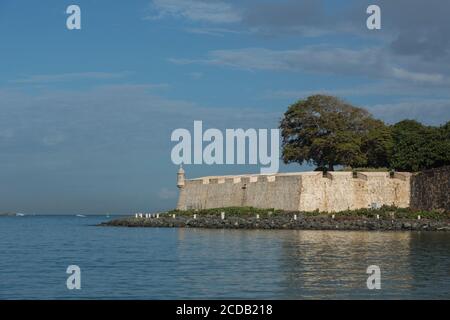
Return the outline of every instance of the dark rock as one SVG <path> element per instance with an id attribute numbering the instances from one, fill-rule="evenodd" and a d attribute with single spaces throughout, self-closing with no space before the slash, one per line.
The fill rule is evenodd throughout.
<path id="1" fill-rule="evenodd" d="M 148 218 L 148 219 L 129 217 L 121 219 L 116 219 L 99 225 L 104 226 L 131 227 L 138 227 L 201 228 L 228 229 L 287 229 L 310 230 L 385 230 L 383 231 L 408 230 L 443 231 L 450 231 L 450 220 L 422 221 L 402 219 L 390 220 L 378 220 L 374 218 L 342 217 L 333 220 L 326 216 L 319 217 L 299 215 L 296 221 L 291 216 L 273 215 L 267 218 L 256 219 L 254 216 L 250 217 L 240 216 L 229 216 L 224 220 L 211 215 L 199 216 L 195 220 L 190 217 L 184 217 L 181 215 L 174 218 L 162 215 L 160 218 Z"/>

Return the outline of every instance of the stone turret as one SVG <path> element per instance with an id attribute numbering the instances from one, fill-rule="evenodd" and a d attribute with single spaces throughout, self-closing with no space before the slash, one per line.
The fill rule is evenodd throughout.
<path id="1" fill-rule="evenodd" d="M 183 188 L 185 185 L 185 172 L 181 165 L 180 166 L 180 167 L 177 174 L 177 187 L 179 188 Z"/>

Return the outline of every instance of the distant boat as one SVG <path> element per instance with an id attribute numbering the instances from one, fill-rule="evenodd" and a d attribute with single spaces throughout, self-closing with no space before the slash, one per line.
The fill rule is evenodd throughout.
<path id="1" fill-rule="evenodd" d="M 80 214 L 75 215 L 78 217 L 83 217 L 83 218 L 87 216 Z"/>
<path id="2" fill-rule="evenodd" d="M 22 217 L 26 215 L 22 213 L 16 213 L 16 216 Z"/>

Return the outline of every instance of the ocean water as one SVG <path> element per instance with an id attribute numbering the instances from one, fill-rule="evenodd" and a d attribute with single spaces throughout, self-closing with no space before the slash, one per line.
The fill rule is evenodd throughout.
<path id="1" fill-rule="evenodd" d="M 311 231 L 284 231 L 126 228 L 98 227 L 94 226 L 109 218 L 96 216 L 83 218 L 72 216 L 27 216 L 23 217 L 0 217 L 0 299 L 241 299 L 450 299 L 450 233 Z M 67 275 L 66 270 L 69 265 L 78 265 L 81 270 L 81 290 L 69 290 L 66 285 Z M 381 270 L 381 290 L 367 290 L 368 265 L 378 265 Z"/>

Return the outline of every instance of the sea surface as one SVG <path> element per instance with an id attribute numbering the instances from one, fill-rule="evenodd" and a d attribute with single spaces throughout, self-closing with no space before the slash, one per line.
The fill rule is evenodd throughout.
<path id="1" fill-rule="evenodd" d="M 110 218 L 103 216 L 26 216 L 22 217 L 0 217 L 0 299 L 242 299 L 450 299 L 450 233 L 311 231 L 283 231 L 127 228 L 99 227 L 95 225 Z M 69 276 L 66 272 L 68 265 L 78 265 L 81 270 L 81 290 L 68 290 L 66 283 Z M 367 268 L 371 265 L 379 266 L 381 273 L 381 290 L 367 289 Z"/>

